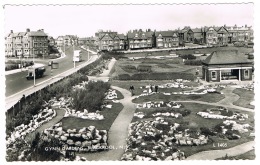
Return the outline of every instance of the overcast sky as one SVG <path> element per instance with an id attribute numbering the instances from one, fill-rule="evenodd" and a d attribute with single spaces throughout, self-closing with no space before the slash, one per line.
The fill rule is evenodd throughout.
<path id="1" fill-rule="evenodd" d="M 238 25 L 243 26 L 246 24 L 252 26 L 253 24 L 253 4 L 228 4 L 208 5 L 210 4 L 178 5 L 104 5 L 60 6 L 10 6 L 6 5 L 4 10 L 5 24 L 5 33 L 8 34 L 12 30 L 15 32 L 25 31 L 28 27 L 32 31 L 40 29 L 44 29 L 44 31 L 55 38 L 60 35 L 71 34 L 83 37 L 93 36 L 99 29 L 116 31 L 120 33 L 125 33 L 129 30 L 138 29 L 149 29 L 164 30 L 182 28 L 185 26 L 198 27 L 216 25 L 214 26 L 231 25 Z"/>

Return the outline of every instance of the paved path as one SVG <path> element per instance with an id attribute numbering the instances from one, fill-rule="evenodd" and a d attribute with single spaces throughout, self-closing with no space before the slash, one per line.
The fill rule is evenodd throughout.
<path id="1" fill-rule="evenodd" d="M 236 89 L 234 87 L 230 87 L 230 86 L 225 88 L 221 91 L 225 96 L 225 98 L 219 101 L 218 104 L 229 105 L 233 105 L 233 102 L 237 101 L 240 97 L 236 94 L 232 92 L 234 91 L 232 90 Z"/>
<path id="2" fill-rule="evenodd" d="M 253 150 L 255 145 L 255 143 L 254 141 L 250 141 L 236 146 L 231 148 L 221 150 L 217 150 L 203 151 L 195 154 L 188 157 L 187 158 L 186 160 L 213 160 L 219 158 L 225 157 L 226 155 L 229 156 L 235 156 L 240 155 L 249 151 Z"/>
<path id="3" fill-rule="evenodd" d="M 131 94 L 128 90 L 114 86 L 112 86 L 112 88 L 117 90 L 123 94 L 124 98 L 124 99 L 119 100 L 120 102 L 124 106 L 123 110 L 119 113 L 117 117 L 111 126 L 108 132 L 108 142 L 109 146 L 111 146 L 115 148 L 107 151 L 105 151 L 96 153 L 76 154 L 84 157 L 88 160 L 120 160 L 125 150 L 126 142 L 126 140 L 128 136 L 128 127 L 131 122 L 132 119 L 135 111 L 135 105 L 136 104 L 132 103 L 132 98 Z"/>
<path id="4" fill-rule="evenodd" d="M 49 121 L 45 123 L 39 127 L 33 132 L 30 133 L 25 136 L 25 140 L 27 140 L 30 138 L 30 134 L 31 135 L 35 132 L 41 132 L 50 127 L 61 121 L 61 120 L 64 116 L 65 114 L 65 110 L 61 109 L 55 109 L 56 113 L 56 116 Z"/>

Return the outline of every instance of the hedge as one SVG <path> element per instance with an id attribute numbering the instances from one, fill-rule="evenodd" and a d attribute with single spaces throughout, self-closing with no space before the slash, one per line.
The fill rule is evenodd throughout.
<path id="1" fill-rule="evenodd" d="M 200 60 L 187 60 L 183 63 L 186 65 L 193 65 L 198 66 L 202 65 L 202 61 Z"/>
<path id="2" fill-rule="evenodd" d="M 189 73 L 170 72 L 168 72 L 170 73 L 165 72 L 167 73 L 138 73 L 131 76 L 127 74 L 122 74 L 117 76 L 115 79 L 120 80 L 170 80 L 179 79 L 192 80 L 192 82 L 195 78 L 195 76 L 193 74 Z"/>

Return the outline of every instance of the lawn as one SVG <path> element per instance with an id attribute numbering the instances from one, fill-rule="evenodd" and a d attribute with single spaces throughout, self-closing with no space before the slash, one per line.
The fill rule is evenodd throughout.
<path id="1" fill-rule="evenodd" d="M 116 86 L 129 90 L 129 88 L 132 84 L 133 85 L 135 89 L 134 91 L 135 95 L 139 95 L 144 92 L 143 91 L 143 90 L 147 90 L 146 88 L 142 88 L 142 89 L 139 87 L 144 87 L 150 84 L 153 85 L 158 85 L 162 84 L 171 83 L 171 81 L 167 80 L 169 81 L 163 80 L 165 81 L 152 81 L 146 80 L 148 81 L 111 81 L 111 85 Z M 183 90 L 180 88 L 163 88 L 165 89 L 159 88 L 158 92 L 179 92 Z M 192 81 L 190 82 L 185 82 L 184 85 L 191 87 L 191 88 L 184 88 L 184 91 L 193 89 L 192 87 L 197 87 L 198 85 L 198 83 Z"/>
<path id="2" fill-rule="evenodd" d="M 221 94 L 215 93 L 210 93 L 199 95 L 183 95 L 179 94 L 169 95 L 165 95 L 161 93 L 157 93 L 159 94 L 155 94 L 148 96 L 144 96 L 137 98 L 132 101 L 135 103 L 139 103 L 151 101 L 200 101 L 214 103 L 219 101 L 225 98 L 225 96 Z"/>
<path id="3" fill-rule="evenodd" d="M 83 128 L 83 127 L 87 127 L 92 125 L 96 127 L 97 129 L 102 130 L 109 130 L 112 124 L 116 118 L 123 108 L 123 105 L 120 103 L 110 103 L 112 104 L 112 108 L 110 109 L 106 108 L 99 113 L 103 115 L 104 115 L 105 120 L 96 121 L 98 120 L 91 120 L 83 119 L 72 117 L 68 117 L 64 118 L 61 120 L 63 129 L 65 130 L 69 129 L 73 129 L 76 128 L 77 130 Z"/>
<path id="4" fill-rule="evenodd" d="M 254 100 L 254 91 L 250 91 L 245 89 L 238 88 L 234 90 L 233 89 L 233 93 L 237 94 L 237 96 L 238 94 L 240 98 L 232 104 L 243 107 L 248 108 L 254 109 L 254 106 L 249 104 Z"/>
<path id="5" fill-rule="evenodd" d="M 204 110 L 205 109 L 212 108 L 215 106 L 201 104 L 193 103 L 180 103 L 183 105 L 182 109 L 187 109 L 192 111 L 189 115 L 182 118 L 175 119 L 171 118 L 167 118 L 168 120 L 170 119 L 174 122 L 181 123 L 188 123 L 187 127 L 190 128 L 197 129 L 202 127 L 213 128 L 218 124 L 223 122 L 225 120 L 217 119 L 207 119 L 203 118 L 196 114 L 200 111 Z M 188 146 L 178 146 L 178 149 L 184 152 L 186 156 L 189 156 L 201 151 L 212 150 L 217 149 L 215 150 L 230 148 L 235 146 L 249 141 L 254 140 L 254 137 L 248 137 L 249 133 L 244 133 L 239 140 L 231 140 L 225 139 L 215 136 L 210 136 L 211 140 L 208 144 L 194 147 Z M 239 123 L 247 123 L 253 126 L 254 126 L 254 113 L 250 112 L 243 111 L 235 109 L 228 109 L 234 112 L 240 113 L 247 114 L 249 115 L 249 119 L 245 121 L 239 121 Z M 136 112 L 143 112 L 147 114 L 151 114 L 158 111 L 158 109 L 153 108 L 149 109 L 137 109 Z M 215 147 L 216 145 L 215 143 L 227 143 L 227 147 L 223 148 Z M 141 119 L 136 117 L 134 117 L 132 121 L 133 122 L 143 120 L 153 120 L 153 118 L 145 118 Z M 213 142 L 215 145 L 214 147 Z"/>
<path id="6" fill-rule="evenodd" d="M 183 50 L 179 50 L 175 51 L 178 52 L 176 53 L 181 55 L 186 54 L 194 54 L 194 52 L 195 50 L 200 52 L 202 54 L 206 53 L 207 54 L 214 52 L 212 51 L 227 50 L 239 50 L 237 51 L 244 54 L 245 53 L 252 52 L 253 48 L 237 47 L 231 46 L 227 46 L 229 47 L 215 47 L 209 48 L 195 49 Z"/>

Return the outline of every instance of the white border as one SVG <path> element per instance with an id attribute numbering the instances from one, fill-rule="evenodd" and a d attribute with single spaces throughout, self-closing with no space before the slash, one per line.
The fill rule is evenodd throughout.
<path id="1" fill-rule="evenodd" d="M 0 61 L 3 62 L 1 66 L 0 75 L 1 86 L 0 105 L 4 107 L 4 100 L 5 96 L 4 91 L 4 82 L 5 80 L 3 72 L 4 70 L 4 30 L 3 26 L 4 20 L 4 15 L 3 4 L 94 4 L 114 4 L 121 3 L 130 4 L 128 3 L 137 4 L 144 4 L 151 3 L 151 4 L 158 3 L 156 4 L 163 3 L 235 3 L 252 2 L 255 4 L 254 15 L 254 27 L 255 45 L 254 49 L 255 55 L 255 72 L 259 72 L 258 64 L 259 58 L 259 41 L 258 36 L 260 35 L 259 32 L 260 27 L 259 26 L 259 15 L 260 17 L 259 9 L 260 11 L 259 1 L 255 0 L 247 1 L 249 0 L 192 0 L 159 0 L 107 0 L 56 0 L 55 2 L 52 0 L 37 0 L 39 1 L 31 0 L 1 0 L 1 7 L 0 11 L 1 11 L 0 17 L 1 23 L 0 32 L 1 36 L 0 41 L 1 59 Z M 2 107 L 0 129 L 1 130 L 0 141 L 2 142 L 0 156 L 1 154 L 0 162 L 5 162 L 5 146 L 4 142 L 5 136 L 5 126 L 4 109 Z M 149 162 L 149 164 L 167 163 L 182 164 L 210 164 L 218 164 L 224 162 L 222 161 L 183 161 L 179 162 L 173 161 L 175 162 Z M 258 149 L 256 146 L 256 161 L 229 161 L 224 163 L 234 164 L 243 163 L 243 164 L 256 162 L 259 158 Z M 95 164 L 120 164 L 124 163 L 128 164 L 132 164 L 133 162 L 88 162 L 83 162 L 84 164 L 88 163 Z M 259 85 L 258 74 L 255 77 L 256 86 L 255 91 L 256 93 L 255 100 L 258 100 L 258 83 Z M 257 134 L 256 145 L 257 146 L 259 137 L 258 132 L 259 132 L 257 129 L 256 134 Z M 257 128 L 259 127 L 258 120 L 254 120 Z M 257 119 L 258 114 L 257 109 L 255 115 L 255 119 Z M 53 164 L 53 162 L 43 163 L 46 164 Z M 258 109 L 258 105 L 257 104 L 255 108 Z M 68 162 L 73 164 L 77 162 L 75 162 Z M 140 162 L 134 162 L 135 164 Z M 19 162 L 14 164 L 20 164 Z M 60 162 L 56 164 L 61 164 Z M 142 164 L 145 162 L 141 162 Z"/>

